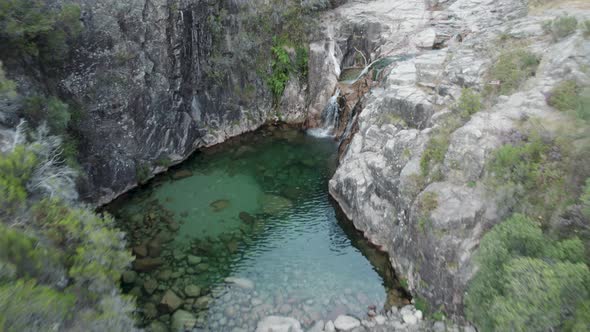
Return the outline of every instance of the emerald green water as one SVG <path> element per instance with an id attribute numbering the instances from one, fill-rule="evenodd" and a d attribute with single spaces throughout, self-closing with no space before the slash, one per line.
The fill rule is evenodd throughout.
<path id="1" fill-rule="evenodd" d="M 211 331 L 254 330 L 258 321 L 269 315 L 294 316 L 306 327 L 318 320 L 334 319 L 338 314 L 349 314 L 364 317 L 369 306 L 383 307 L 400 301 L 400 295 L 391 288 L 394 279 L 386 258 L 374 250 L 343 222 L 339 220 L 326 188 L 337 164 L 336 144 L 331 140 L 314 138 L 293 130 L 271 128 L 246 135 L 198 154 L 179 168 L 120 199 L 108 208 L 128 233 L 131 247 L 148 249 L 148 254 L 158 261 L 158 266 L 139 274 L 134 282 L 124 283 L 124 289 L 138 297 L 140 323 L 147 326 L 154 321 L 171 324 L 170 311 L 159 304 L 165 291 L 172 290 L 182 301 L 180 308 L 193 314 L 200 328 Z M 198 294 L 186 290 L 191 285 L 200 287 Z"/>

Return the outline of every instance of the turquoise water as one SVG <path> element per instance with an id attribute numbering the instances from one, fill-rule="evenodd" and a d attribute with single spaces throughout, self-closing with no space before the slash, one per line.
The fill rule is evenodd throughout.
<path id="1" fill-rule="evenodd" d="M 124 285 L 125 289 L 138 297 L 141 324 L 148 325 L 155 320 L 170 325 L 170 309 L 163 309 L 159 303 L 167 290 L 173 291 L 182 302 L 180 308 L 193 314 L 199 327 L 213 331 L 254 330 L 258 320 L 271 314 L 295 317 L 307 326 L 319 319 L 333 319 L 339 314 L 351 314 L 364 318 L 370 305 L 380 308 L 400 300 L 399 294 L 392 289 L 393 275 L 387 267 L 387 259 L 375 251 L 352 230 L 339 221 L 327 190 L 328 182 L 337 164 L 337 148 L 333 140 L 312 138 L 294 130 L 269 128 L 231 141 L 199 153 L 179 168 L 122 198 L 108 208 L 128 233 L 132 247 L 146 248 L 159 265 L 146 272 L 139 271 L 137 279 Z M 187 286 L 196 286 L 201 290 L 196 295 L 187 290 Z"/>

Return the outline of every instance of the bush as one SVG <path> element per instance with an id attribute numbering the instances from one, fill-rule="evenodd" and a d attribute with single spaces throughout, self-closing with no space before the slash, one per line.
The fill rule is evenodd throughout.
<path id="1" fill-rule="evenodd" d="M 496 226 L 484 236 L 475 257 L 479 269 L 470 283 L 465 300 L 467 317 L 482 331 L 531 330 L 559 330 L 570 324 L 580 307 L 590 294 L 590 271 L 583 260 L 585 256 L 583 243 L 577 238 L 561 241 L 555 241 L 544 235 L 539 226 L 523 215 L 515 215 Z"/>
<path id="2" fill-rule="evenodd" d="M 480 95 L 472 90 L 468 88 L 464 88 L 458 102 L 457 107 L 463 117 L 468 117 L 480 111 L 483 107 Z"/>
<path id="3" fill-rule="evenodd" d="M 572 111 L 577 109 L 578 103 L 577 98 L 580 90 L 578 85 L 575 81 L 571 80 L 567 80 L 562 82 L 553 89 L 552 90 L 547 101 L 549 105 L 556 108 L 561 111 Z"/>
<path id="4" fill-rule="evenodd" d="M 551 91 L 547 100 L 549 105 L 561 111 L 574 112 L 576 117 L 581 120 L 586 121 L 590 120 L 590 87 L 581 87 L 576 81 L 570 80 L 562 82 Z"/>
<path id="5" fill-rule="evenodd" d="M 552 35 L 553 39 L 556 41 L 565 37 L 573 33 L 576 29 L 578 25 L 578 21 L 575 17 L 567 16 L 563 16 L 553 20 L 545 22 L 544 27 L 545 30 Z"/>
<path id="6" fill-rule="evenodd" d="M 590 37 L 590 20 L 585 20 L 585 21 L 581 23 L 582 28 L 583 32 L 586 37 Z"/>
<path id="7" fill-rule="evenodd" d="M 75 282 L 78 292 L 90 292 L 89 296 L 107 293 L 120 278 L 120 274 L 131 262 L 131 256 L 126 250 L 123 234 L 115 228 L 113 219 L 107 216 L 102 218 L 85 209 L 77 208 L 71 208 L 57 200 L 46 199 L 33 206 L 34 220 L 46 236 L 64 251 L 69 275 Z"/>
<path id="8" fill-rule="evenodd" d="M 0 60 L 0 97 L 13 97 L 15 94 L 16 84 L 12 81 L 7 79 L 5 75 L 5 73 L 3 69 L 2 63 Z"/>
<path id="9" fill-rule="evenodd" d="M 564 161 L 560 159 L 565 157 L 557 145 L 544 142 L 538 135 L 533 133 L 527 142 L 519 145 L 507 144 L 495 151 L 487 167 L 490 177 L 488 186 L 496 192 L 507 192 L 506 202 L 500 202 L 501 206 L 509 211 L 515 208 L 520 212 L 533 213 L 537 216 L 546 220 L 569 198 L 572 191 L 566 185 L 566 178 Z M 553 156 L 558 154 L 559 158 Z"/>
<path id="10" fill-rule="evenodd" d="M 421 157 L 420 163 L 421 173 L 424 177 L 428 176 L 433 165 L 444 162 L 443 161 L 449 146 L 449 136 L 446 134 L 440 134 L 434 136 L 429 140 L 425 149 Z"/>
<path id="11" fill-rule="evenodd" d="M 585 216 L 586 218 L 590 219 L 590 179 L 589 177 L 586 181 L 585 188 L 584 186 L 583 193 L 580 199 L 582 207 L 582 212 Z"/>
<path id="12" fill-rule="evenodd" d="M 22 146 L 16 146 L 13 151 L 2 154 L 0 152 L 0 216 L 8 217 L 17 211 L 24 203 L 27 196 L 25 185 L 30 178 L 34 168 L 37 164 L 37 158 L 33 153 Z"/>
<path id="13" fill-rule="evenodd" d="M 34 281 L 25 281 L 22 280 L 4 285 L 0 285 L 0 331 L 46 331 L 63 330 L 63 322 L 74 314 L 75 296 L 71 294 L 65 294 L 44 286 L 36 285 Z"/>
<path id="14" fill-rule="evenodd" d="M 35 127 L 39 126 L 45 121 L 53 134 L 64 134 L 71 118 L 69 107 L 67 104 L 55 97 L 46 98 L 42 96 L 35 96 L 27 98 L 23 112 L 23 117 Z"/>
<path id="15" fill-rule="evenodd" d="M 34 0 L 4 0 L 0 5 L 0 43 L 9 46 L 3 50 L 14 50 L 22 55 L 39 56 L 45 61 L 62 60 L 67 52 L 67 39 L 76 37 L 80 32 L 82 28 L 80 21 L 80 8 L 76 5 L 64 5 L 58 10 L 51 8 L 47 2 Z"/>
<path id="16" fill-rule="evenodd" d="M 268 80 L 269 85 L 276 102 L 278 102 L 282 96 L 283 93 L 290 76 L 292 69 L 291 61 L 288 53 L 283 45 L 279 44 L 272 47 L 273 62 L 272 63 L 272 73 Z"/>
<path id="17" fill-rule="evenodd" d="M 506 95 L 514 91 L 524 82 L 529 78 L 535 75 L 536 70 L 540 62 L 536 55 L 526 50 L 521 50 L 506 51 L 500 55 L 494 64 L 489 70 L 487 78 L 492 81 L 499 81 L 500 85 L 487 85 L 484 91 L 486 95 Z"/>

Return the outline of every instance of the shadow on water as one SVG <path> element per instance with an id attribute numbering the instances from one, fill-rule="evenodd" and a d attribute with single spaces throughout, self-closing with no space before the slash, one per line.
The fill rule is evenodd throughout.
<path id="1" fill-rule="evenodd" d="M 386 255 L 370 245 L 343 215 L 328 195 L 328 182 L 337 167 L 337 146 L 332 140 L 313 138 L 295 130 L 268 127 L 196 153 L 184 163 L 157 177 L 145 185 L 123 196 L 105 208 L 116 217 L 121 228 L 128 234 L 129 244 L 137 257 L 133 271 L 126 274 L 122 289 L 138 298 L 138 319 L 140 325 L 146 326 L 155 321 L 170 325 L 172 313 L 181 308 L 194 316 L 199 327 L 214 331 L 229 330 L 238 326 L 252 331 L 260 319 L 269 315 L 293 316 L 307 326 L 320 319 L 333 319 L 341 313 L 364 317 L 368 307 L 384 308 L 405 303 L 409 297 L 401 289 Z"/>

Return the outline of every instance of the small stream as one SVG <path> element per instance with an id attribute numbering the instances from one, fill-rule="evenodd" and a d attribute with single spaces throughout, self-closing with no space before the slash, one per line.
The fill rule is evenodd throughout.
<path id="1" fill-rule="evenodd" d="M 194 317 L 197 327 L 211 331 L 253 331 L 260 319 L 270 315 L 295 317 L 307 328 L 315 321 L 332 319 L 343 313 L 365 318 L 369 308 L 381 309 L 404 302 L 386 256 L 371 247 L 338 212 L 328 194 L 328 182 L 337 165 L 337 147 L 333 140 L 313 137 L 292 129 L 268 127 L 254 133 L 246 134 L 215 147 L 200 152 L 178 167 L 112 203 L 107 210 L 116 217 L 121 228 L 128 233 L 130 244 L 137 258 L 133 270 L 124 274 L 123 290 L 138 297 L 138 319 L 140 327 L 155 324 L 173 326 L 179 309 L 185 317 Z"/>

